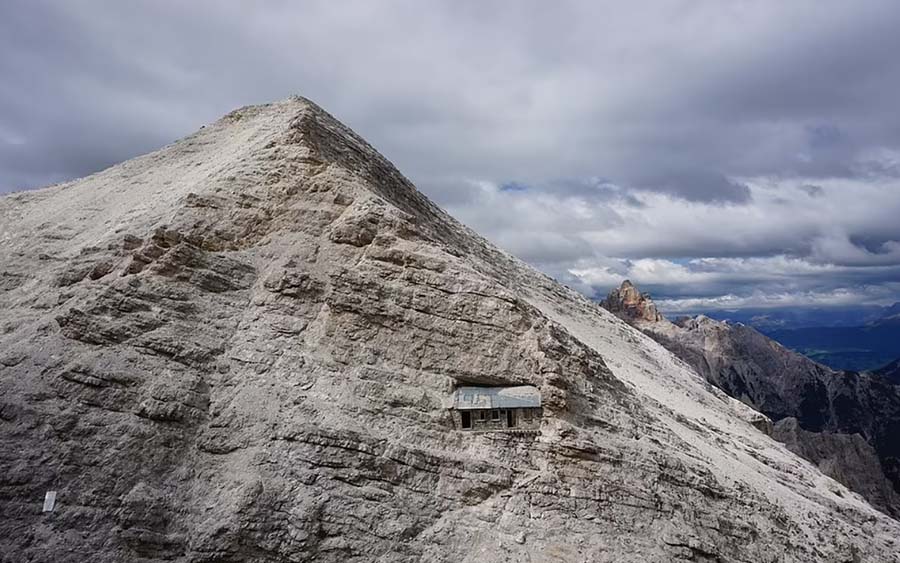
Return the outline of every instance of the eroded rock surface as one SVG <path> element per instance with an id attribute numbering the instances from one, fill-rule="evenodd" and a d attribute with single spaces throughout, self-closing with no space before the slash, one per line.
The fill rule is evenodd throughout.
<path id="1" fill-rule="evenodd" d="M 107 562 L 476 561 L 897 561 L 899 525 L 752 426 L 753 411 L 703 382 L 689 367 L 627 324 L 497 249 L 435 207 L 372 148 L 318 107 L 299 97 L 273 104 L 240 109 L 169 147 L 79 181 L 0 198 L 0 551 L 3 561 Z M 533 384 L 542 394 L 544 417 L 538 437 L 454 432 L 444 400 L 458 384 Z M 44 493 L 57 491 L 54 511 L 41 513 Z"/>
<path id="2" fill-rule="evenodd" d="M 788 448 L 805 458 L 814 461 L 822 472 L 845 484 L 852 490 L 861 494 L 876 506 L 891 507 L 896 501 L 896 494 L 891 483 L 883 474 L 877 451 L 858 432 L 853 434 L 825 431 L 811 432 L 803 429 L 795 418 L 789 417 L 781 420 L 774 425 L 773 434 L 776 439 L 786 444 Z"/>
<path id="3" fill-rule="evenodd" d="M 655 322 L 664 320 L 649 295 L 641 292 L 629 280 L 625 280 L 617 290 L 611 292 L 601 304 L 606 309 L 620 317 L 642 321 Z"/>

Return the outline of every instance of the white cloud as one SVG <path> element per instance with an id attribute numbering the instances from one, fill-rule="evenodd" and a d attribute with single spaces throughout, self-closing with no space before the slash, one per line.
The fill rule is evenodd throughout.
<path id="1" fill-rule="evenodd" d="M 0 9 L 0 192 L 81 175 L 158 147 L 239 106 L 301 94 L 313 99 L 368 139 L 437 202 L 505 248 L 587 292 L 605 291 L 625 276 L 647 281 L 655 293 L 674 298 L 744 299 L 761 292 L 770 295 L 829 294 L 845 286 L 886 287 L 900 262 L 900 114 L 895 109 L 900 86 L 900 34 L 895 33 L 900 4 L 887 0 L 824 4 L 811 0 L 742 3 L 661 1 L 650 7 L 612 2 L 525 2 L 512 11 L 505 3 L 425 3 L 408 0 L 387 1 L 226 3 L 204 0 L 188 3 L 83 1 L 75 5 L 37 0 L 9 0 Z M 501 186 L 514 181 L 528 188 L 506 192 Z"/>
<path id="2" fill-rule="evenodd" d="M 664 299 L 664 306 L 674 310 L 696 310 L 700 307 L 713 308 L 836 305 L 852 302 L 882 303 L 897 299 L 896 287 L 889 282 L 900 277 L 900 225 L 892 218 L 900 216 L 900 201 L 896 196 L 898 185 L 892 181 L 824 180 L 814 198 L 796 187 L 808 185 L 803 178 L 793 180 L 743 179 L 751 189 L 753 206 L 692 202 L 663 195 L 641 194 L 639 206 L 629 202 L 623 189 L 599 199 L 533 188 L 505 193 L 494 184 L 482 183 L 478 195 L 452 207 L 458 215 L 502 245 L 590 295 L 602 295 L 627 278 Z M 497 218 L 495 209 L 506 210 Z"/>
<path id="3" fill-rule="evenodd" d="M 812 307 L 818 308 L 837 307 L 858 307 L 862 304 L 887 306 L 895 302 L 897 293 L 900 288 L 900 284 L 892 284 L 886 287 L 865 286 L 848 288 L 842 287 L 820 292 L 812 291 L 775 293 L 755 292 L 745 295 L 726 294 L 717 296 L 694 298 L 656 300 L 658 307 L 667 313 L 693 313 L 700 311 L 750 309 L 786 309 Z"/>

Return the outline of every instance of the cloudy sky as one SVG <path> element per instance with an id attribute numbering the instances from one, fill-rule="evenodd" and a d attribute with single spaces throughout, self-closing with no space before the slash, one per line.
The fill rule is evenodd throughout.
<path id="1" fill-rule="evenodd" d="M 726 308 L 887 304 L 900 297 L 900 1 L 683 1 L 625 2 L 429 1 L 292 2 L 1 0 L 0 5 L 0 192 L 31 188 L 84 175 L 169 143 L 236 107 L 301 94 L 316 101 L 375 145 L 435 201 L 501 246 L 588 294 L 604 294 L 626 276 L 654 295 L 668 311 Z"/>

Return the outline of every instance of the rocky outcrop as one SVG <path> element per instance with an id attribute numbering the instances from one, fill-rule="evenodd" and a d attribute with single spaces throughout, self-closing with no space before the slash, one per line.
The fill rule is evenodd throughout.
<path id="1" fill-rule="evenodd" d="M 784 347 L 749 326 L 718 321 L 703 316 L 678 318 L 674 323 L 662 318 L 652 320 L 614 310 L 622 318 L 633 324 L 690 365 L 710 383 L 777 422 L 775 437 L 791 443 L 799 443 L 795 437 L 800 436 L 807 447 L 792 447 L 793 451 L 816 463 L 825 473 L 863 495 L 875 506 L 895 516 L 900 515 L 900 393 L 881 377 L 864 373 L 834 371 Z M 624 292 L 640 295 L 631 283 L 626 281 L 603 302 L 604 306 Z M 800 432 L 786 432 L 780 421 L 792 419 Z M 867 444 L 875 457 L 859 454 L 858 440 Z M 845 456 L 836 453 L 842 446 L 848 448 Z M 642 307 L 650 308 L 646 296 Z"/>
<path id="2" fill-rule="evenodd" d="M 238 110 L 180 142 L 79 181 L 0 198 L 0 561 L 205 562 L 530 560 L 535 561 L 897 561 L 899 526 L 751 425 L 750 409 L 705 383 L 670 353 L 602 309 L 495 248 L 435 207 L 364 141 L 306 99 L 297 98 Z M 540 390 L 544 415 L 537 435 L 456 432 L 445 403 L 457 385 L 532 385 Z M 46 492 L 56 492 L 55 507 L 41 512 Z"/>
<path id="3" fill-rule="evenodd" d="M 625 280 L 618 289 L 611 291 L 605 299 L 601 302 L 601 306 L 619 316 L 627 319 L 639 321 L 654 322 L 663 320 L 662 316 L 658 311 L 649 294 L 640 292 L 629 280 Z"/>

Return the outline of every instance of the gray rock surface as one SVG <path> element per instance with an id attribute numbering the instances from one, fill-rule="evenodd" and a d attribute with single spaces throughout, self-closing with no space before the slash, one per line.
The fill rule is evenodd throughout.
<path id="1" fill-rule="evenodd" d="M 874 373 L 880 376 L 889 382 L 894 385 L 900 385 L 900 359 L 897 359 L 874 371 Z"/>
<path id="2" fill-rule="evenodd" d="M 883 475 L 877 452 L 860 434 L 839 433 L 826 431 L 820 432 L 812 432 L 802 429 L 796 418 L 790 417 L 779 421 L 774 425 L 773 437 L 804 458 L 814 461 L 822 472 L 834 478 L 878 505 L 889 506 L 891 502 L 896 502 L 896 495 L 890 482 Z"/>
<path id="3" fill-rule="evenodd" d="M 748 326 L 715 320 L 702 315 L 677 319 L 673 323 L 660 316 L 654 318 L 643 312 L 656 310 L 651 299 L 625 280 L 602 304 L 661 344 L 689 364 L 710 383 L 777 422 L 774 437 L 788 443 L 792 450 L 817 464 L 823 472 L 863 495 L 876 507 L 896 517 L 900 514 L 900 393 L 882 377 L 865 373 L 835 371 L 785 347 Z M 615 306 L 627 297 L 631 302 L 629 309 Z M 771 434 L 771 427 L 761 420 L 760 427 Z M 794 421 L 786 426 L 778 421 Z M 861 448 L 860 441 L 869 447 Z"/>
<path id="4" fill-rule="evenodd" d="M 487 243 L 430 203 L 377 152 L 321 109 L 301 98 L 237 110 L 180 142 L 78 181 L 0 199 L 0 560 L 72 562 L 501 561 L 899 562 L 900 525 L 751 425 L 760 415 L 699 378 L 690 367 L 624 322 Z M 539 436 L 454 432 L 445 401 L 460 384 L 529 384 L 541 389 L 544 416 Z M 44 494 L 57 491 L 54 510 L 41 512 Z"/>
<path id="5" fill-rule="evenodd" d="M 663 317 L 658 311 L 649 294 L 640 292 L 629 280 L 624 280 L 619 288 L 608 295 L 606 299 L 601 302 L 601 306 L 620 317 L 639 321 L 652 322 L 662 321 Z"/>

